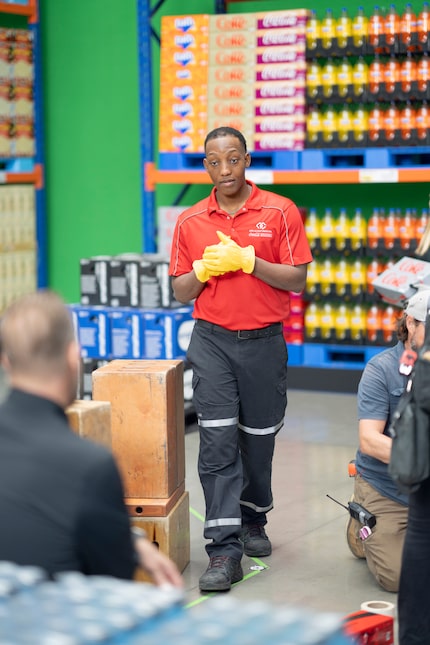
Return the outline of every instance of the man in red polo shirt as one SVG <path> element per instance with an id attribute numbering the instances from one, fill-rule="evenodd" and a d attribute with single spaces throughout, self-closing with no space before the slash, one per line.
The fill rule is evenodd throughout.
<path id="1" fill-rule="evenodd" d="M 231 127 L 220 127 L 206 136 L 204 165 L 214 185 L 211 195 L 182 213 L 177 220 L 172 245 L 170 268 L 176 300 L 184 303 L 195 299 L 193 316 L 196 320 L 187 356 L 193 371 L 193 398 L 200 431 L 199 474 L 205 496 L 206 508 L 204 537 L 212 541 L 205 546 L 211 562 L 199 582 L 201 591 L 229 590 L 232 584 L 242 579 L 241 554 L 258 557 L 271 555 L 271 544 L 265 532 L 266 515 L 273 507 L 271 476 L 275 437 L 283 424 L 287 400 L 287 350 L 282 331 L 282 322 L 289 314 L 289 291 L 300 292 L 305 286 L 307 267 L 312 258 L 299 211 L 292 200 L 258 188 L 244 177 L 251 160 L 243 134 Z"/>

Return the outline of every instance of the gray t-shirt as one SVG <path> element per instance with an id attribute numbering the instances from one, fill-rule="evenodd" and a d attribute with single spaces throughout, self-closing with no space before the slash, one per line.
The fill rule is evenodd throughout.
<path id="1" fill-rule="evenodd" d="M 387 349 L 372 357 L 367 364 L 362 374 L 358 388 L 358 419 L 386 420 L 384 434 L 388 435 L 388 430 L 392 416 L 397 406 L 400 397 L 406 385 L 407 377 L 399 373 L 400 359 L 404 350 L 403 342 L 399 341 L 396 346 Z M 358 450 L 356 456 L 356 467 L 359 474 L 382 495 L 404 505 L 408 505 L 408 496 L 400 492 L 388 472 L 388 466 L 379 460 L 365 454 Z"/>

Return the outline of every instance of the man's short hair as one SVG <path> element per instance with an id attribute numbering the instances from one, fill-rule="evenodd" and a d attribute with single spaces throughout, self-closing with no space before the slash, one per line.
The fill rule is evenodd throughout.
<path id="1" fill-rule="evenodd" d="M 49 290 L 42 290 L 22 297 L 11 304 L 4 313 L 0 321 L 0 345 L 2 353 L 8 359 L 11 371 L 16 373 L 37 374 L 47 374 L 57 373 L 64 368 L 67 348 L 74 339 L 74 329 L 70 313 L 59 295 Z"/>
<path id="2" fill-rule="evenodd" d="M 224 126 L 216 128 L 208 133 L 205 139 L 204 146 L 205 151 L 207 144 L 210 140 L 227 136 L 233 136 L 237 138 L 240 142 L 244 149 L 245 154 L 247 151 L 247 145 L 246 140 L 243 134 L 238 130 L 234 128 L 227 126 Z"/>

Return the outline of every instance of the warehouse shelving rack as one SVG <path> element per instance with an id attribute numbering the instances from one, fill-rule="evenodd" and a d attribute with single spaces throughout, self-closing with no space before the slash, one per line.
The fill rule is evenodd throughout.
<path id="1" fill-rule="evenodd" d="M 37 287 L 47 287 L 47 260 L 45 200 L 44 181 L 44 157 L 43 134 L 42 97 L 41 68 L 41 52 L 39 19 L 38 0 L 17 0 L 7 2 L 0 2 L 0 20 L 2 14 L 6 14 L 25 17 L 33 36 L 34 76 L 35 133 L 36 151 L 34 158 L 0 158 L 0 184 L 33 184 L 35 189 L 36 218 L 37 270 Z"/>
<path id="2" fill-rule="evenodd" d="M 141 151 L 142 177 L 143 181 L 142 218 L 144 245 L 144 252 L 155 252 L 155 192 L 159 184 L 175 184 L 182 187 L 172 205 L 179 204 L 189 187 L 198 184 L 212 184 L 205 170 L 194 167 L 175 169 L 160 169 L 155 160 L 153 111 L 152 107 L 151 50 L 151 37 L 159 43 L 160 39 L 151 25 L 151 20 L 166 0 L 159 0 L 151 7 L 151 0 L 138 0 L 139 59 L 140 81 Z M 274 185 L 315 185 L 330 184 L 335 185 L 413 183 L 430 183 L 430 165 L 399 165 L 398 167 L 376 168 L 353 167 L 308 169 L 255 168 L 249 172 L 249 178 L 259 184 Z M 239 3 L 244 0 L 215 0 L 215 13 L 225 13 L 231 4 Z M 358 368 L 364 364 L 356 361 L 356 355 L 351 353 L 352 362 L 346 362 L 343 367 Z M 329 366 L 336 367 L 335 362 L 330 365 L 327 361 L 322 367 L 324 373 Z M 347 348 L 338 346 L 343 357 L 347 352 Z M 300 387 L 305 387 L 306 375 L 300 382 Z M 336 345 L 329 345 L 330 350 L 336 350 Z M 354 388 L 357 381 L 352 376 Z M 358 350 L 366 349 L 357 346 Z"/>

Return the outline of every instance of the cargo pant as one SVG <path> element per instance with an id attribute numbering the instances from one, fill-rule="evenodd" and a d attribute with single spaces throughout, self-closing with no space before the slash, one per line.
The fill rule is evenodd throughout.
<path id="1" fill-rule="evenodd" d="M 263 338 L 241 339 L 237 333 L 221 330 L 218 326 L 197 322 L 193 331 L 187 356 L 193 371 L 193 400 L 199 426 L 200 442 L 198 469 L 206 506 L 204 537 L 212 541 L 205 547 L 209 556 L 226 555 L 241 560 L 243 548 L 239 539 L 242 523 L 255 523 L 266 524 L 266 513 L 273 508 L 271 483 L 273 454 L 276 434 L 282 428 L 287 402 L 287 348 L 282 333 Z"/>
<path id="2" fill-rule="evenodd" d="M 382 495 L 360 476 L 356 474 L 354 490 L 354 500 L 363 506 L 376 517 L 376 524 L 370 536 L 363 543 L 366 560 L 369 569 L 381 587 L 388 591 L 397 592 L 399 586 L 402 552 L 405 538 L 408 519 L 408 507 L 401 504 Z"/>

